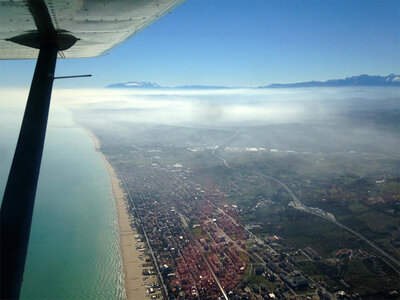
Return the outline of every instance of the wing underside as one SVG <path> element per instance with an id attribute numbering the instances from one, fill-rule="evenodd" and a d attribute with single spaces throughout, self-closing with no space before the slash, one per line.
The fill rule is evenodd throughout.
<path id="1" fill-rule="evenodd" d="M 73 47 L 59 52 L 59 58 L 66 58 L 93 57 L 103 55 L 130 37 L 136 34 L 157 20 L 183 2 L 182 0 L 57 0 L 37 0 L 45 3 L 54 27 L 57 32 L 66 33 L 75 37 L 77 41 Z M 15 0 L 0 0 L 0 59 L 32 59 L 37 58 L 38 50 L 9 41 L 9 39 L 35 32 L 37 27 L 28 3 L 33 1 Z"/>

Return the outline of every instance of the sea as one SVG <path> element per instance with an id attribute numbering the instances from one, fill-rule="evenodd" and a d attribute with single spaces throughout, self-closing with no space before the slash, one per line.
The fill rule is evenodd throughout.
<path id="1" fill-rule="evenodd" d="M 91 137 L 75 124 L 70 110 L 57 106 L 52 106 L 51 109 L 36 198 L 30 241 L 21 294 L 21 299 L 125 299 L 122 264 L 119 245 L 117 214 L 107 170 L 101 158 L 96 151 Z M 8 106 L 3 103 L 0 108 L 0 193 L 2 198 L 13 155 L 23 114 L 23 105 Z"/>

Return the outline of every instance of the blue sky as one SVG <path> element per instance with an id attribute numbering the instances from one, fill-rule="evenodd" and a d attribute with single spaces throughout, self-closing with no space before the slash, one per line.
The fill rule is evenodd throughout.
<path id="1" fill-rule="evenodd" d="M 164 86 L 195 84 L 239 86 L 256 86 L 277 82 L 281 83 L 338 78 L 365 73 L 369 74 L 386 75 L 390 73 L 400 73 L 400 1 L 381 0 L 377 1 L 271 1 L 189 0 L 174 11 L 123 44 L 104 57 L 84 59 L 59 60 L 57 66 L 57 75 L 68 75 L 92 73 L 94 77 L 90 79 L 74 79 L 57 81 L 55 87 L 103 87 L 111 83 L 131 81 L 152 81 Z M 35 65 L 33 60 L 25 61 L 0 61 L 0 86 L 29 86 Z"/>

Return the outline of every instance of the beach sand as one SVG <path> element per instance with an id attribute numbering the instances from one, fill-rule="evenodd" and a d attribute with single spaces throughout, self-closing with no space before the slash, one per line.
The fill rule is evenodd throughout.
<path id="1" fill-rule="evenodd" d="M 151 282 L 156 282 L 156 278 L 152 276 L 151 278 L 142 276 L 144 260 L 148 256 L 139 250 L 146 245 L 139 240 L 135 239 L 136 230 L 130 226 L 132 218 L 127 212 L 126 195 L 121 187 L 121 183 L 114 169 L 100 150 L 100 144 L 98 138 L 85 128 L 81 128 L 90 135 L 93 140 L 96 150 L 102 158 L 106 166 L 111 180 L 113 195 L 116 204 L 118 216 L 119 236 L 124 275 L 125 290 L 127 299 L 148 299 L 148 295 L 146 292 L 146 285 Z"/>

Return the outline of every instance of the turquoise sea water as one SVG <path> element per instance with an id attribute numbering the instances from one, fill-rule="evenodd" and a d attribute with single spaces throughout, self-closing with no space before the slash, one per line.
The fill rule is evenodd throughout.
<path id="1" fill-rule="evenodd" d="M 50 116 L 37 193 L 30 243 L 21 295 L 21 299 L 124 299 L 123 276 L 119 245 L 116 208 L 112 196 L 111 186 L 106 168 L 102 160 L 95 150 L 92 139 L 73 123 L 71 112 L 59 107 L 52 107 Z M 13 108 L 1 106 L 0 115 L 0 191 L 2 198 L 17 138 L 23 111 L 19 106 Z"/>

